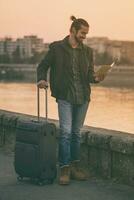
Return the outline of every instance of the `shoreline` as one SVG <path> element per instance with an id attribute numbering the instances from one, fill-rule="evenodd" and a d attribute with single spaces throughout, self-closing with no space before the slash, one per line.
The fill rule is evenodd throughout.
<path id="1" fill-rule="evenodd" d="M 36 71 L 37 65 L 21 64 L 0 64 L 0 83 L 36 83 Z M 97 84 L 90 84 L 93 85 L 97 85 L 107 87 L 121 88 L 134 89 L 134 66 L 115 66 L 110 73 L 109 71 L 105 79 L 101 82 Z M 95 71 L 96 71 L 98 67 L 95 67 Z"/>
<path id="2" fill-rule="evenodd" d="M 134 84 L 125 84 L 125 85 L 121 83 L 122 84 L 117 83 L 119 84 L 112 82 L 114 83 L 104 82 L 100 82 L 102 83 L 95 84 L 91 84 L 91 87 L 102 87 L 106 88 L 121 89 L 127 89 L 134 90 Z M 33 80 L 34 81 L 18 80 L 7 81 L 3 80 L 4 81 L 0 81 L 0 84 L 35 84 L 37 83 Z"/>

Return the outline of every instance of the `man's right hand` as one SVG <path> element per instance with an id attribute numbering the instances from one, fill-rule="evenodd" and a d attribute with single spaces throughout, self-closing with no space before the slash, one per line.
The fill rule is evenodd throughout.
<path id="1" fill-rule="evenodd" d="M 44 89 L 48 88 L 48 82 L 44 80 L 40 80 L 37 84 L 38 87 L 42 89 Z"/>

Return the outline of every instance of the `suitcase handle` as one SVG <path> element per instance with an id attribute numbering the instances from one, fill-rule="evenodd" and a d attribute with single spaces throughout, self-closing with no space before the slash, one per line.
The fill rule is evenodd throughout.
<path id="1" fill-rule="evenodd" d="M 37 85 L 37 109 L 38 123 L 40 120 L 40 89 Z M 48 88 L 43 89 L 45 90 L 45 110 L 46 122 L 48 122 L 48 95 L 47 90 Z"/>

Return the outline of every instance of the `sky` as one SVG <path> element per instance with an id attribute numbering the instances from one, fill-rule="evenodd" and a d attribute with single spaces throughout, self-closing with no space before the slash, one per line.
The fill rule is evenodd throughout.
<path id="1" fill-rule="evenodd" d="M 0 0 L 0 38 L 7 36 L 15 38 L 19 37 L 23 37 L 25 35 L 36 35 L 44 39 L 44 42 L 51 42 L 55 40 L 59 40 L 64 38 L 65 36 L 69 34 L 69 30 L 71 23 L 70 16 L 73 15 L 78 18 L 83 18 L 89 22 L 90 28 L 89 33 L 87 37 L 108 37 L 109 39 L 134 41 L 134 0 Z"/>

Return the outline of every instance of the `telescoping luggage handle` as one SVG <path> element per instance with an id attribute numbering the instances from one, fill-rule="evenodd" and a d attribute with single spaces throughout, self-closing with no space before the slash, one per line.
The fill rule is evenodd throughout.
<path id="1" fill-rule="evenodd" d="M 38 86 L 37 87 L 37 109 L 38 121 L 40 121 L 40 90 Z M 48 122 L 48 99 L 47 88 L 43 90 L 45 90 L 45 112 L 46 122 Z"/>

